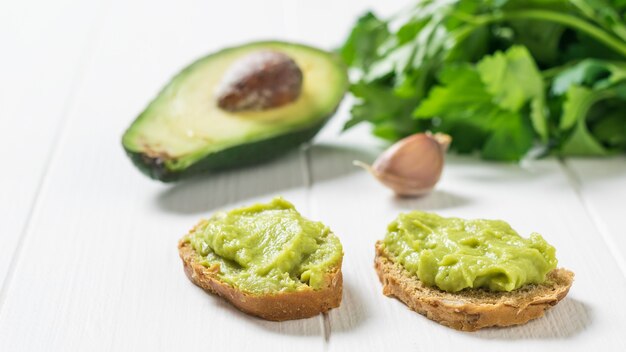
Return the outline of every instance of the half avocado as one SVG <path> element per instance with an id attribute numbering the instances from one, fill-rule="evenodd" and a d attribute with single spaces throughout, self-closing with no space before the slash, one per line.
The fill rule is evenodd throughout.
<path id="1" fill-rule="evenodd" d="M 257 42 L 223 50 L 199 59 L 174 77 L 125 132 L 122 142 L 125 150 L 135 165 L 144 173 L 152 178 L 167 182 L 176 180 L 202 172 L 221 170 L 263 162 L 284 153 L 309 140 L 317 133 L 334 112 L 344 96 L 348 83 L 346 68 L 337 57 L 330 53 L 303 45 L 280 42 Z M 218 106 L 217 97 L 232 66 L 255 53 L 268 51 L 284 54 L 294 61 L 301 71 L 301 85 L 296 98 L 285 104 L 270 108 L 235 110 L 222 109 Z"/>

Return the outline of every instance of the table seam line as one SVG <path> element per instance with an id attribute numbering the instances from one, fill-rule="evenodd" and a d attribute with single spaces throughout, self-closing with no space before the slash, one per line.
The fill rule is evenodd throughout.
<path id="1" fill-rule="evenodd" d="M 311 157 L 311 149 L 313 141 L 306 143 L 300 148 L 299 152 L 301 160 L 303 181 L 305 190 L 305 200 L 308 212 L 311 217 L 314 217 L 312 197 L 313 177 Z M 299 29 L 296 22 L 288 20 L 290 18 L 297 18 L 299 14 L 297 8 L 298 4 L 287 0 L 282 0 L 283 12 L 283 21 L 284 25 L 289 31 L 297 37 L 299 33 Z M 323 351 L 328 351 L 331 331 L 330 324 L 330 320 L 326 312 L 319 315 L 318 317 L 323 335 Z"/>
<path id="2" fill-rule="evenodd" d="M 303 181 L 305 189 L 305 198 L 308 213 L 313 217 L 313 207 L 311 195 L 313 183 L 311 156 L 311 150 L 312 144 L 307 144 L 300 149 L 300 154 L 301 160 Z M 326 351 L 329 349 L 328 345 L 330 338 L 331 331 L 330 326 L 330 321 L 327 313 L 324 311 L 319 319 L 323 336 L 323 350 Z"/>
<path id="3" fill-rule="evenodd" d="M 569 183 L 577 197 L 581 203 L 586 214 L 596 230 L 602 238 L 604 243 L 608 248 L 609 252 L 617 264 L 624 277 L 626 278 L 626 259 L 621 255 L 617 249 L 617 246 L 612 237 L 604 228 L 596 215 L 596 212 L 594 211 L 584 195 L 582 191 L 582 182 L 576 172 L 565 159 L 559 157 L 559 163 Z"/>

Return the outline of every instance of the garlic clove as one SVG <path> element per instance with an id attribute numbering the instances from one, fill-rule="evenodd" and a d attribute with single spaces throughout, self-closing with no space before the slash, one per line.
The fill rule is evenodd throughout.
<path id="1" fill-rule="evenodd" d="M 367 170 L 382 183 L 393 190 L 398 196 L 419 196 L 429 193 L 440 179 L 444 164 L 444 157 L 451 141 L 451 136 L 441 133 L 433 134 L 426 132 L 409 136 L 397 142 L 381 154 L 371 166 L 359 161 L 354 161 L 355 165 L 362 167 Z"/>

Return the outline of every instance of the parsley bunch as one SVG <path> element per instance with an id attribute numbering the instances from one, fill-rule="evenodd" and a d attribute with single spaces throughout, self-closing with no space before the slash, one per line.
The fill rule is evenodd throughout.
<path id="1" fill-rule="evenodd" d="M 479 152 L 484 159 L 514 161 L 521 159 L 534 147 L 540 147 L 544 154 L 573 155 L 607 155 L 626 151 L 626 0 L 423 0 L 384 21 L 368 12 L 358 20 L 340 51 L 341 56 L 352 69 L 351 92 L 357 99 L 345 128 L 366 121 L 373 124 L 374 135 L 393 141 L 420 131 L 445 132 L 453 137 L 452 149 L 460 153 Z"/>

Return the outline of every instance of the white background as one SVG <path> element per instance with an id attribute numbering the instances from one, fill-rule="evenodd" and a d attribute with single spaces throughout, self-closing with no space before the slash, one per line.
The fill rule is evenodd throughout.
<path id="1" fill-rule="evenodd" d="M 196 58 L 219 48 L 258 39 L 279 39 L 303 42 L 331 50 L 340 44 L 356 17 L 369 7 L 388 15 L 411 1 L 338 0 L 298 1 L 153 1 L 94 0 L 4 1 L 0 10 L 0 351 L 87 351 L 186 350 L 226 351 L 247 349 L 277 351 L 414 350 L 549 351 L 626 350 L 626 158 L 543 160 L 514 165 L 482 162 L 474 158 L 450 155 L 441 184 L 434 193 L 419 199 L 399 200 L 350 162 L 355 159 L 371 162 L 385 145 L 369 136 L 366 125 L 341 135 L 338 131 L 348 114 L 349 104 L 344 104 L 333 121 L 318 136 L 312 146 L 265 165 L 169 185 L 151 181 L 134 169 L 122 150 L 120 141 L 123 131 L 172 75 Z M 387 223 L 400 212 L 414 209 L 436 211 L 444 215 L 506 219 L 525 236 L 536 230 L 558 249 L 559 264 L 577 272 L 570 296 L 541 319 L 520 327 L 465 333 L 442 327 L 407 309 L 401 302 L 383 296 L 373 269 L 374 241 L 383 237 Z M 342 306 L 316 318 L 279 323 L 248 317 L 218 298 L 206 294 L 186 280 L 176 249 L 177 240 L 199 219 L 216 210 L 268 199 L 283 194 L 307 216 L 328 224 L 344 243 L 344 294 Z"/>

